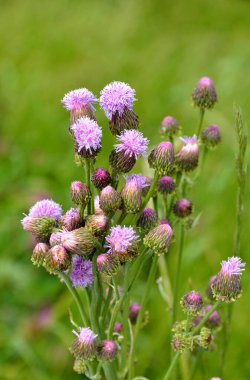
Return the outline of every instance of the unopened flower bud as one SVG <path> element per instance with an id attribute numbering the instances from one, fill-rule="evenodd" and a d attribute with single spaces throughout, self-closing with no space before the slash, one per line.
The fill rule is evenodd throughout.
<path id="1" fill-rule="evenodd" d="M 210 315 L 205 323 L 205 326 L 209 328 L 215 328 L 219 326 L 221 321 L 221 319 L 218 311 L 216 310 L 214 311 L 213 311 L 211 315 Z M 214 305 L 207 305 L 201 309 L 200 318 L 205 315 L 210 311 L 213 306 Z"/>
<path id="2" fill-rule="evenodd" d="M 197 85 L 192 94 L 193 101 L 194 105 L 204 110 L 205 109 L 212 109 L 217 101 L 217 96 L 215 88 L 213 82 L 210 78 L 206 77 L 202 77 L 199 81 Z"/>
<path id="3" fill-rule="evenodd" d="M 167 116 L 162 120 L 160 128 L 160 131 L 163 136 L 171 136 L 177 133 L 180 128 L 180 126 L 178 122 L 175 118 L 171 116 Z"/>
<path id="4" fill-rule="evenodd" d="M 86 364 L 86 360 L 80 358 L 76 358 L 74 361 L 73 368 L 74 371 L 79 374 L 84 374 L 86 372 L 87 368 Z"/>
<path id="5" fill-rule="evenodd" d="M 91 197 L 91 193 L 89 187 L 80 181 L 75 181 L 71 183 L 71 198 L 74 204 L 77 205 L 84 207 L 86 206 L 89 201 Z"/>
<path id="6" fill-rule="evenodd" d="M 122 323 L 118 322 L 116 322 L 114 326 L 114 332 L 120 334 L 123 326 Z"/>
<path id="7" fill-rule="evenodd" d="M 167 224 L 163 224 L 156 227 L 150 231 L 148 233 L 144 238 L 144 245 L 148 248 L 152 249 L 157 255 L 165 254 L 168 250 L 173 234 L 172 228 Z"/>
<path id="8" fill-rule="evenodd" d="M 109 162 L 112 168 L 119 173 L 126 173 L 130 171 L 132 169 L 136 162 L 136 159 L 134 155 L 130 156 L 121 151 L 117 152 L 116 150 L 113 150 L 110 155 L 109 158 Z"/>
<path id="9" fill-rule="evenodd" d="M 187 199 L 183 198 L 178 200 L 177 200 L 173 207 L 173 210 L 174 214 L 180 218 L 184 218 L 192 214 L 192 202 Z"/>
<path id="10" fill-rule="evenodd" d="M 65 249 L 74 254 L 77 254 L 81 256 L 87 257 L 92 254 L 95 248 L 95 239 L 91 233 L 86 229 L 86 228 L 82 227 L 80 228 L 72 231 L 66 232 L 68 231 L 62 232 L 61 243 Z"/>
<path id="11" fill-rule="evenodd" d="M 137 185 L 136 181 L 130 180 L 125 183 L 125 184 L 121 192 L 122 204 L 124 208 L 127 213 L 136 214 L 141 209 L 142 203 L 142 188 Z"/>
<path id="12" fill-rule="evenodd" d="M 120 265 L 119 259 L 117 255 L 110 253 L 104 253 L 97 256 L 97 267 L 99 272 L 107 276 L 111 276 L 117 273 L 118 269 Z"/>
<path id="13" fill-rule="evenodd" d="M 55 245 L 48 251 L 47 251 L 44 262 L 44 265 L 48 272 L 55 274 L 55 273 L 64 271 L 69 268 L 69 267 L 71 263 L 71 258 L 70 256 L 64 247 L 60 245 Z"/>
<path id="14" fill-rule="evenodd" d="M 231 257 L 226 261 L 222 261 L 221 265 L 221 269 L 211 287 L 214 296 L 216 300 L 219 300 L 223 302 L 230 303 L 234 301 L 241 296 L 242 289 L 241 284 L 241 276 L 244 269 L 245 263 L 242 262 L 241 258 L 237 257 Z"/>
<path id="15" fill-rule="evenodd" d="M 49 247 L 47 244 L 43 243 L 37 243 L 33 251 L 31 258 L 32 263 L 37 266 L 39 267 L 39 266 L 43 265 L 45 257 L 46 257 L 46 253 L 48 252 L 49 248 Z"/>
<path id="16" fill-rule="evenodd" d="M 109 223 L 109 221 L 108 217 L 103 214 L 94 214 L 89 216 L 88 215 L 85 226 L 94 236 L 103 236 L 106 231 L 107 231 Z"/>
<path id="17" fill-rule="evenodd" d="M 22 219 L 22 223 L 24 230 L 31 232 L 39 242 L 47 242 L 52 232 L 55 225 L 55 219 L 51 217 L 37 217 L 27 216 Z"/>
<path id="18" fill-rule="evenodd" d="M 217 276 L 215 275 L 216 276 L 212 276 L 209 281 L 208 288 L 207 286 L 206 293 L 207 297 L 211 300 L 215 299 L 214 298 L 212 290 L 212 285 L 215 283 L 216 279 Z"/>
<path id="19" fill-rule="evenodd" d="M 129 309 L 129 318 L 132 324 L 135 324 L 137 320 L 137 318 L 139 314 L 141 307 L 139 304 L 135 303 L 131 305 Z"/>
<path id="20" fill-rule="evenodd" d="M 172 178 L 168 176 L 162 176 L 158 181 L 158 191 L 163 194 L 168 194 L 172 193 L 175 189 L 175 184 Z"/>
<path id="21" fill-rule="evenodd" d="M 173 171 L 174 167 L 174 161 L 175 159 L 173 146 L 171 142 L 162 142 L 152 150 L 148 158 L 149 166 L 155 169 L 158 173 L 161 176 L 170 174 Z"/>
<path id="22" fill-rule="evenodd" d="M 92 175 L 92 177 L 91 179 L 94 186 L 99 189 L 102 190 L 102 189 L 110 184 L 112 180 L 110 173 L 105 169 L 101 167 L 96 169 L 95 169 Z"/>
<path id="23" fill-rule="evenodd" d="M 144 231 L 148 231 L 154 227 L 158 224 L 158 217 L 156 212 L 152 208 L 146 207 L 142 212 L 139 219 L 138 218 L 137 226 L 144 230 Z"/>
<path id="24" fill-rule="evenodd" d="M 201 135 L 201 139 L 205 146 L 209 148 L 212 148 L 219 144 L 221 141 L 221 139 L 220 130 L 218 126 L 214 124 L 215 125 L 210 125 L 202 131 Z"/>
<path id="25" fill-rule="evenodd" d="M 193 137 L 185 137 L 181 138 L 184 144 L 181 149 L 180 149 L 176 155 L 176 162 L 179 169 L 182 170 L 186 171 L 186 172 L 194 170 L 198 165 L 199 157 L 199 148 L 197 138 L 195 134 Z"/>
<path id="26" fill-rule="evenodd" d="M 106 361 L 114 359 L 117 353 L 117 346 L 115 342 L 111 340 L 104 340 L 98 345 L 97 350 L 98 358 L 103 361 Z"/>
<path id="27" fill-rule="evenodd" d="M 75 357 L 78 358 L 88 360 L 92 360 L 96 356 L 97 350 L 96 337 L 98 336 L 89 328 L 79 328 L 79 332 L 74 331 L 72 332 L 76 335 L 76 339 L 75 339 L 72 344 L 71 349 Z"/>
<path id="28" fill-rule="evenodd" d="M 163 218 L 161 219 L 160 220 L 160 224 L 166 224 L 170 225 L 170 223 L 167 219 Z"/>
<path id="29" fill-rule="evenodd" d="M 61 221 L 62 225 L 66 230 L 71 231 L 80 227 L 81 227 L 82 223 L 82 219 L 80 214 L 78 210 L 74 208 L 72 208 L 69 210 L 62 216 Z"/>
<path id="30" fill-rule="evenodd" d="M 184 312 L 188 314 L 193 315 L 197 314 L 199 312 L 203 305 L 203 301 L 201 295 L 196 291 L 190 291 L 190 292 L 183 296 L 180 302 Z"/>
<path id="31" fill-rule="evenodd" d="M 51 235 L 49 240 L 50 246 L 60 245 L 61 243 L 61 238 L 62 232 L 58 231 L 54 232 Z"/>
<path id="32" fill-rule="evenodd" d="M 121 197 L 119 193 L 112 187 L 111 186 L 107 186 L 101 191 L 100 196 L 100 207 L 104 212 L 107 215 L 112 215 L 120 208 L 121 204 Z"/>

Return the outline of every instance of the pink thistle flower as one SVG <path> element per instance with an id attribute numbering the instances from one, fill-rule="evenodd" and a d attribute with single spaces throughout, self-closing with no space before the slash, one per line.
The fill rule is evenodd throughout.
<path id="1" fill-rule="evenodd" d="M 102 130 L 95 121 L 91 119 L 88 116 L 84 116 L 76 121 L 76 122 L 71 128 L 73 131 L 77 148 L 78 153 L 82 153 L 84 157 L 94 156 L 101 148 Z"/>
<path id="2" fill-rule="evenodd" d="M 110 231 L 110 234 L 106 236 L 106 243 L 105 247 L 109 249 L 108 253 L 114 254 L 118 254 L 122 259 L 125 259 L 128 252 L 129 251 L 133 251 L 137 250 L 137 245 L 139 238 L 132 227 L 124 227 L 117 225 L 119 226 L 112 227 Z"/>
<path id="3" fill-rule="evenodd" d="M 127 156 L 137 158 L 138 156 L 142 156 L 145 157 L 146 155 L 146 151 L 149 143 L 148 139 L 143 137 L 142 133 L 141 133 L 136 130 L 126 130 L 122 132 L 120 136 L 118 136 L 118 141 L 121 143 L 115 145 L 115 151 L 124 153 Z"/>
<path id="4" fill-rule="evenodd" d="M 86 260 L 80 256 L 77 255 L 73 257 L 72 264 L 72 270 L 70 276 L 71 281 L 74 287 L 82 287 L 82 288 L 92 284 L 93 282 L 92 262 L 90 260 Z"/>
<path id="5" fill-rule="evenodd" d="M 53 218 L 57 220 L 61 217 L 62 213 L 62 207 L 58 204 L 52 200 L 46 199 L 34 203 L 36 204 L 30 209 L 28 217 L 49 217 Z"/>
<path id="6" fill-rule="evenodd" d="M 61 101 L 66 109 L 70 111 L 77 111 L 82 109 L 83 108 L 90 109 L 94 109 L 93 108 L 92 104 L 98 101 L 97 100 L 97 99 L 92 92 L 85 88 L 81 88 L 79 89 L 73 90 L 69 92 L 63 97 L 62 101 Z"/>

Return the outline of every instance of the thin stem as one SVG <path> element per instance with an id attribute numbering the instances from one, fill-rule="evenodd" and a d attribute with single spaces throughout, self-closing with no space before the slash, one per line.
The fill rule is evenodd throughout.
<path id="1" fill-rule="evenodd" d="M 176 365 L 180 355 L 181 354 L 177 352 L 173 358 L 173 360 L 172 360 L 170 365 L 163 379 L 163 380 L 167 380 L 170 379 L 170 376 L 175 366 Z"/>
<path id="2" fill-rule="evenodd" d="M 86 158 L 85 160 L 86 168 L 86 179 L 87 185 L 89 188 L 89 189 L 91 188 L 90 171 L 90 159 Z M 88 215 L 92 214 L 91 213 L 91 199 L 90 199 L 87 206 Z"/>
<path id="3" fill-rule="evenodd" d="M 95 213 L 94 212 L 94 187 L 91 180 L 90 181 L 90 188 L 92 196 L 90 202 L 91 206 L 90 210 L 91 208 L 91 214 Z M 90 159 L 90 179 L 91 179 L 93 171 L 94 171 L 94 163 L 92 159 Z"/>
<path id="4" fill-rule="evenodd" d="M 209 311 L 204 315 L 199 323 L 194 329 L 192 332 L 192 336 L 193 335 L 197 334 L 206 322 L 211 314 L 217 309 L 218 309 L 222 302 L 223 301 L 217 301 Z"/>
<path id="5" fill-rule="evenodd" d="M 133 365 L 135 350 L 135 345 L 138 334 L 140 330 L 145 310 L 146 305 L 150 291 L 154 282 L 157 269 L 158 256 L 154 255 L 153 261 L 150 270 L 146 287 L 143 298 L 141 304 L 141 308 L 138 315 L 136 324 L 134 332 L 134 344 L 131 350 L 131 354 L 129 360 L 128 366 L 129 370 L 128 380 L 132 380 L 134 375 L 134 365 Z"/>
<path id="6" fill-rule="evenodd" d="M 116 224 L 120 225 L 125 218 L 127 214 L 125 211 L 123 211 L 120 216 L 119 219 L 118 219 Z"/>
<path id="7" fill-rule="evenodd" d="M 177 263 L 177 267 L 176 271 L 174 288 L 173 305 L 172 324 L 174 324 L 177 315 L 178 295 L 179 289 L 180 275 L 182 259 L 184 242 L 184 238 L 185 232 L 184 227 L 181 223 L 180 225 L 180 240 L 178 254 Z"/>
<path id="8" fill-rule="evenodd" d="M 224 339 L 221 356 L 220 367 L 220 376 L 222 376 L 224 375 L 224 371 L 225 361 L 227 351 L 230 339 L 231 322 L 233 309 L 233 304 L 228 304 L 226 310 L 227 313 L 226 318 L 224 324 Z"/>
<path id="9" fill-rule="evenodd" d="M 205 111 L 205 109 L 201 108 L 200 109 L 200 117 L 197 129 L 197 133 L 196 134 L 198 139 L 201 131 L 201 130 L 203 122 Z"/>
<path id="10" fill-rule="evenodd" d="M 161 276 L 162 277 L 163 285 L 164 290 L 167 296 L 167 302 L 170 310 L 172 309 L 173 305 L 173 297 L 169 274 L 166 260 L 164 256 L 162 254 L 159 258 L 158 265 Z"/>
<path id="11" fill-rule="evenodd" d="M 153 197 L 153 201 L 154 209 L 157 215 L 158 215 L 158 196 L 154 196 L 156 197 Z"/>

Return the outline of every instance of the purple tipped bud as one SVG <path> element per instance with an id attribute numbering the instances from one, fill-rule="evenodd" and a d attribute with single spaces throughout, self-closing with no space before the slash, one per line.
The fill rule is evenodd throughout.
<path id="1" fill-rule="evenodd" d="M 210 78 L 206 77 L 202 77 L 199 81 L 197 85 L 192 94 L 192 97 L 194 105 L 202 109 L 212 109 L 217 101 L 217 96 L 215 88 L 213 82 Z"/>
<path id="2" fill-rule="evenodd" d="M 34 217 L 26 216 L 21 220 L 24 230 L 29 231 L 37 240 L 38 241 L 43 242 L 47 242 L 52 232 L 55 225 L 55 219 L 51 217 Z"/>
<path id="3" fill-rule="evenodd" d="M 73 131 L 75 143 L 75 148 L 79 155 L 85 158 L 91 158 L 95 157 L 101 149 L 101 145 L 102 131 L 101 127 L 99 127 L 95 120 L 89 118 L 86 116 L 76 120 L 75 124 L 71 128 L 72 132 Z"/>
<path id="4" fill-rule="evenodd" d="M 92 234 L 85 228 L 81 227 L 81 228 L 68 232 L 66 231 L 62 233 L 61 239 L 61 243 L 65 249 L 72 253 L 73 254 L 77 254 L 81 256 L 87 257 L 92 254 L 95 248 L 95 240 Z"/>
<path id="5" fill-rule="evenodd" d="M 160 224 L 166 224 L 170 225 L 170 223 L 167 219 L 163 218 L 161 219 L 160 220 Z"/>
<path id="6" fill-rule="evenodd" d="M 152 150 L 148 158 L 149 166 L 155 169 L 158 173 L 161 176 L 170 174 L 173 171 L 174 167 L 174 158 L 175 160 L 173 146 L 171 142 L 162 142 Z"/>
<path id="7" fill-rule="evenodd" d="M 71 348 L 71 349 L 73 353 L 76 358 L 81 358 L 87 360 L 91 360 L 95 357 L 97 352 L 97 348 L 96 339 L 97 335 L 93 333 L 93 331 L 89 328 L 79 328 L 79 332 L 74 331 L 72 332 L 76 335 L 76 339 L 73 342 Z"/>
<path id="8" fill-rule="evenodd" d="M 197 314 L 199 312 L 203 305 L 203 301 L 201 295 L 196 291 L 190 291 L 190 292 L 183 296 L 183 297 L 181 300 L 181 305 L 183 309 L 184 312 L 188 314 L 193 315 Z"/>
<path id="9" fill-rule="evenodd" d="M 160 128 L 160 131 L 163 136 L 173 135 L 177 133 L 180 128 L 180 126 L 178 122 L 175 118 L 171 116 L 167 116 L 162 120 Z"/>
<path id="10" fill-rule="evenodd" d="M 110 233 L 106 238 L 106 246 L 109 250 L 108 252 L 117 256 L 121 262 L 125 262 L 129 260 L 138 254 L 138 237 L 132 227 L 121 227 L 119 225 L 111 228 Z"/>
<path id="11" fill-rule="evenodd" d="M 99 237 L 99 236 L 103 236 L 106 231 L 107 231 L 109 223 L 109 219 L 103 214 L 95 214 L 87 217 L 86 223 L 85 226 L 93 235 Z"/>
<path id="12" fill-rule="evenodd" d="M 54 274 L 58 272 L 62 272 L 68 269 L 71 263 L 71 258 L 70 256 L 64 247 L 60 245 L 55 245 L 48 251 L 47 251 L 44 262 L 44 265 L 48 272 Z"/>
<path id="13" fill-rule="evenodd" d="M 137 226 L 141 228 L 145 231 L 148 231 L 153 228 L 158 224 L 158 217 L 156 211 L 151 208 L 148 207 L 144 209 L 137 223 Z"/>
<path id="14" fill-rule="evenodd" d="M 99 272 L 107 276 L 111 276 L 117 273 L 118 269 L 120 265 L 119 259 L 117 255 L 110 253 L 102 253 L 104 254 L 100 254 L 97 258 L 97 267 Z"/>
<path id="15" fill-rule="evenodd" d="M 106 361 L 114 359 L 117 353 L 117 346 L 115 342 L 111 340 L 103 340 L 98 346 L 97 351 L 99 359 Z"/>
<path id="16" fill-rule="evenodd" d="M 195 134 L 193 137 L 185 137 L 181 138 L 184 144 L 182 148 L 180 149 L 176 155 L 176 161 L 178 166 L 180 170 L 188 171 L 192 171 L 193 170 L 198 166 L 199 156 L 199 148 L 197 138 Z"/>
<path id="17" fill-rule="evenodd" d="M 241 277 L 242 273 L 245 269 L 244 270 L 245 265 L 239 257 L 231 257 L 226 261 L 222 261 L 221 265 L 221 269 L 212 285 L 212 291 L 215 298 L 217 300 L 228 303 L 234 302 L 235 300 L 241 296 L 242 289 L 241 286 Z"/>
<path id="18" fill-rule="evenodd" d="M 49 249 L 49 247 L 47 244 L 43 243 L 37 243 L 35 247 L 32 254 L 31 259 L 32 263 L 35 265 L 39 267 L 39 266 L 43 265 L 46 255 Z"/>
<path id="19" fill-rule="evenodd" d="M 72 264 L 72 269 L 70 274 L 70 278 L 72 283 L 74 287 L 79 287 L 83 288 L 88 286 L 92 284 L 93 282 L 92 262 L 90 260 L 86 260 L 82 257 L 77 255 L 73 257 Z"/>
<path id="20" fill-rule="evenodd" d="M 85 207 L 91 198 L 91 193 L 89 187 L 80 181 L 75 181 L 71 183 L 71 198 L 74 204 L 80 206 Z"/>
<path id="21" fill-rule="evenodd" d="M 120 194 L 112 187 L 111 186 L 107 186 L 101 191 L 99 200 L 100 202 L 100 207 L 106 215 L 113 215 L 121 206 L 121 202 L 122 202 Z"/>
<path id="22" fill-rule="evenodd" d="M 62 216 L 61 221 L 62 225 L 66 230 L 71 231 L 80 227 L 81 227 L 82 223 L 82 219 L 80 214 L 78 210 L 74 208 L 72 208 L 69 210 Z"/>
<path id="23" fill-rule="evenodd" d="M 51 235 L 49 240 L 50 246 L 60 245 L 61 243 L 61 238 L 62 232 L 56 231 L 58 232 L 53 232 Z"/>
<path id="24" fill-rule="evenodd" d="M 177 201 L 176 202 L 173 207 L 173 211 L 175 215 L 181 218 L 184 218 L 190 215 L 191 215 L 192 211 L 192 202 L 187 199 L 183 198 L 184 199 L 180 199 Z"/>
<path id="25" fill-rule="evenodd" d="M 96 188 L 97 188 L 101 190 L 110 184 L 112 180 L 110 173 L 105 169 L 100 167 L 100 168 L 95 169 L 95 170 L 92 175 L 92 182 Z"/>
<path id="26" fill-rule="evenodd" d="M 123 207 L 127 213 L 136 214 L 141 209 L 142 203 L 142 190 L 135 181 L 131 180 L 128 181 L 127 180 L 121 192 L 122 203 Z"/>
<path id="27" fill-rule="evenodd" d="M 123 326 L 122 323 L 118 322 L 116 322 L 114 326 L 114 332 L 120 334 Z"/>
<path id="28" fill-rule="evenodd" d="M 139 304 L 135 303 L 131 305 L 129 309 L 129 318 L 132 324 L 135 324 L 137 320 L 137 318 L 139 314 L 141 307 Z"/>
<path id="29" fill-rule="evenodd" d="M 167 224 L 163 224 L 156 227 L 150 231 L 148 233 L 144 238 L 143 242 L 146 247 L 151 249 L 158 255 L 165 254 L 168 250 L 173 234 L 172 228 Z"/>
<path id="30" fill-rule="evenodd" d="M 209 148 L 212 148 L 219 144 L 221 141 L 220 129 L 219 128 L 217 125 L 210 125 L 202 131 L 201 135 L 201 139 L 205 146 Z"/>
<path id="31" fill-rule="evenodd" d="M 168 194 L 172 193 L 175 189 L 175 184 L 172 178 L 168 176 L 164 176 L 160 178 L 158 182 L 158 191 L 163 194 Z"/>
<path id="32" fill-rule="evenodd" d="M 208 286 L 206 290 L 206 294 L 209 299 L 211 300 L 215 299 L 214 298 L 212 290 L 212 285 L 215 283 L 216 279 L 217 276 L 215 275 L 216 276 L 212 276 L 210 279 Z"/>

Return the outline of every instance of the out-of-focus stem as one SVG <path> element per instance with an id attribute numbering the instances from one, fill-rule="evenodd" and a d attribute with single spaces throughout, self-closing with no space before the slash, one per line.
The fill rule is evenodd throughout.
<path id="1" fill-rule="evenodd" d="M 174 324 L 177 315 L 178 297 L 179 288 L 180 276 L 181 267 L 183 251 L 184 242 L 184 238 L 185 232 L 183 224 L 180 224 L 180 233 L 179 240 L 180 238 L 179 246 L 177 262 L 177 267 L 175 277 L 174 291 L 173 300 L 173 307 L 172 320 L 172 324 Z"/>
<path id="2" fill-rule="evenodd" d="M 203 122 L 205 111 L 205 109 L 201 108 L 200 109 L 200 117 L 197 129 L 197 133 L 196 134 L 198 139 L 201 131 L 201 130 Z"/>

